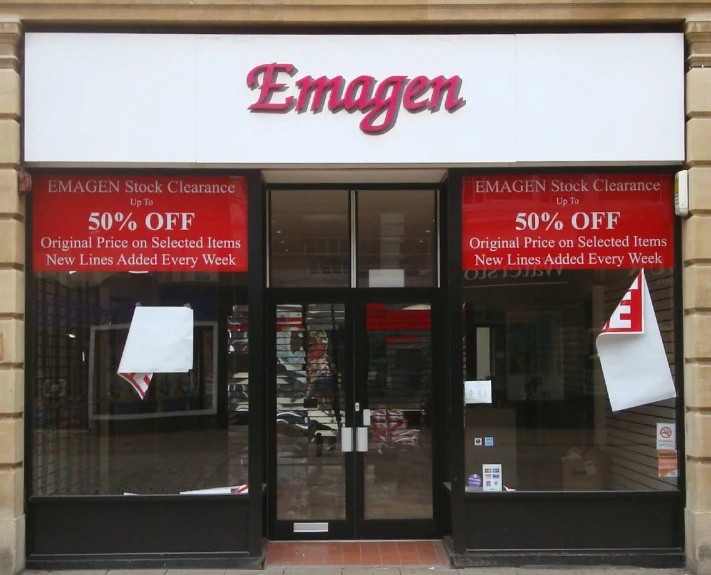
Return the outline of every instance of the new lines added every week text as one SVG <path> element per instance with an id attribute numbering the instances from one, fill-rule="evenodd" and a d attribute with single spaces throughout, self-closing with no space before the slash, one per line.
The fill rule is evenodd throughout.
<path id="1" fill-rule="evenodd" d="M 44 254 L 46 266 L 75 269 L 86 267 L 112 267 L 159 268 L 166 269 L 177 267 L 184 269 L 194 269 L 200 264 L 213 268 L 236 266 L 237 262 L 234 254 L 217 254 L 203 251 L 208 250 L 242 249 L 242 240 L 221 239 L 210 237 L 203 237 L 195 239 L 180 239 L 161 237 L 152 237 L 149 242 L 142 239 L 131 240 L 111 237 L 91 237 L 86 239 L 42 237 L 40 246 L 45 249 L 54 249 L 58 252 Z M 143 253 L 131 253 L 131 249 L 142 250 L 170 249 L 175 250 L 195 250 L 201 252 L 196 255 L 189 255 L 161 252 L 149 254 Z M 125 252 L 118 255 L 101 255 L 102 250 L 121 250 Z M 75 250 L 82 250 L 78 255 Z"/>
<path id="2" fill-rule="evenodd" d="M 635 235 L 628 235 L 620 238 L 603 238 L 596 236 L 581 236 L 575 239 L 555 239 L 536 237 L 529 237 L 509 239 L 471 238 L 469 242 L 469 248 L 495 254 L 500 250 L 505 252 L 512 251 L 517 253 L 506 253 L 499 255 L 473 254 L 473 261 L 477 266 L 498 267 L 564 266 L 591 267 L 622 267 L 628 264 L 639 266 L 660 266 L 665 263 L 663 255 L 658 252 L 636 252 L 633 248 L 666 248 L 669 241 L 665 238 L 652 238 Z M 526 250 L 549 250 L 548 255 L 525 255 Z M 586 251 L 597 249 L 604 251 Z"/>

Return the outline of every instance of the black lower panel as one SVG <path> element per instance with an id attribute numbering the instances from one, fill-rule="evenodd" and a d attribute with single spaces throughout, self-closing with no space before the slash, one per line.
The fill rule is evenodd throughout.
<path id="1" fill-rule="evenodd" d="M 452 532 L 451 525 L 451 513 L 452 499 L 451 486 L 449 483 L 441 485 L 441 495 L 440 528 L 440 537 L 451 537 Z"/>
<path id="2" fill-rule="evenodd" d="M 451 564 L 455 568 L 526 567 L 560 568 L 564 566 L 575 567 L 585 566 L 596 567 L 606 566 L 656 568 L 679 568 L 685 566 L 685 553 L 679 550 L 673 551 L 639 550 L 623 551 L 600 550 L 595 552 L 575 550 L 567 551 L 558 551 L 550 550 L 521 552 L 509 551 L 469 552 L 462 554 L 450 553 Z"/>
<path id="3" fill-rule="evenodd" d="M 161 553 L 128 555 L 124 554 L 100 555 L 31 555 L 27 558 L 26 565 L 28 569 L 42 571 L 119 570 L 162 569 L 227 569 L 232 570 L 236 569 L 257 570 L 262 568 L 264 552 L 258 557 L 248 557 L 246 552 L 226 554 L 214 553 L 160 554 Z"/>
<path id="4" fill-rule="evenodd" d="M 127 496 L 123 497 L 67 497 L 31 498 L 28 511 L 28 555 L 81 555 L 134 554 L 247 553 L 249 516 L 248 496 L 184 496 L 180 497 L 146 496 Z"/>
<path id="5" fill-rule="evenodd" d="M 682 500 L 679 493 L 649 492 L 624 492 L 508 493 L 483 493 L 467 495 L 465 499 L 466 515 L 466 549 L 474 552 L 492 550 L 630 550 L 635 549 L 664 550 L 681 549 L 683 545 Z"/>

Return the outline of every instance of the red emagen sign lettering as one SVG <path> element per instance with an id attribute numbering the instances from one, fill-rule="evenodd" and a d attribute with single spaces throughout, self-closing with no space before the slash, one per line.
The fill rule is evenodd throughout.
<path id="1" fill-rule="evenodd" d="M 248 73 L 246 81 L 249 88 L 257 92 L 258 98 L 248 109 L 253 112 L 270 112 L 285 113 L 293 110 L 300 114 L 309 110 L 316 114 L 326 109 L 334 113 L 341 111 L 363 113 L 359 128 L 367 135 L 377 135 L 385 133 L 394 127 L 401 108 L 412 114 L 423 111 L 438 112 L 442 107 L 451 114 L 466 104 L 460 94 L 462 79 L 456 75 L 446 77 L 442 75 L 432 78 L 421 75 L 412 78 L 402 75 L 393 75 L 380 80 L 368 75 L 362 75 L 349 80 L 339 75 L 330 78 L 325 76 L 315 78 L 309 75 L 304 76 L 295 81 L 296 95 L 287 95 L 283 93 L 290 88 L 288 80 L 297 74 L 297 68 L 291 63 L 270 63 L 257 66 Z"/>

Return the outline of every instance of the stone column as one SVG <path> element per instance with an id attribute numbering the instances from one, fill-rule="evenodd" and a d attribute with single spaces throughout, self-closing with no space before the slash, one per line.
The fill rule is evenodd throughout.
<path id="1" fill-rule="evenodd" d="M 687 163 L 690 175 L 690 202 L 691 216 L 683 223 L 683 275 L 685 356 L 684 369 L 685 378 L 687 499 L 685 512 L 687 565 L 695 574 L 711 575 L 711 66 L 711 15 L 708 20 L 696 19 L 686 22 L 686 38 L 689 45 L 686 80 L 686 111 Z"/>
<path id="2" fill-rule="evenodd" d="M 21 31 L 20 21 L 0 17 L 0 573 L 11 574 L 22 571 L 25 561 L 24 470 L 24 340 L 25 276 L 24 201 L 17 195 L 17 168 L 20 162 L 20 95 L 21 91 L 19 50 Z"/>

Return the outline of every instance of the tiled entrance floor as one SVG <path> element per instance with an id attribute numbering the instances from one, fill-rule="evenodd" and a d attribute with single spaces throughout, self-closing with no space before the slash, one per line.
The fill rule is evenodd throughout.
<path id="1" fill-rule="evenodd" d="M 269 568 L 285 566 L 314 566 L 318 565 L 349 566 L 448 566 L 450 562 L 441 541 L 392 541 L 370 542 L 329 542 L 270 542 L 267 549 L 265 566 Z"/>

